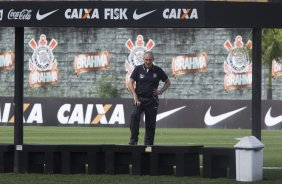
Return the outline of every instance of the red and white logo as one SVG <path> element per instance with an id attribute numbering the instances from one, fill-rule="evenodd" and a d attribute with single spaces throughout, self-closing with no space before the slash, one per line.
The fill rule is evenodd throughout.
<path id="1" fill-rule="evenodd" d="M 49 85 L 53 85 L 58 83 L 59 76 L 59 72 L 57 68 L 57 61 L 54 57 L 53 53 L 53 49 L 57 46 L 58 42 L 54 39 L 51 40 L 49 44 L 48 43 L 44 34 L 40 35 L 40 39 L 37 44 L 35 40 L 33 39 L 32 38 L 29 42 L 29 46 L 34 50 L 32 57 L 29 61 L 29 71 L 30 69 L 29 83 L 30 87 L 37 87 Z"/>
<path id="2" fill-rule="evenodd" d="M 250 54 L 252 47 L 252 43 L 249 39 L 245 46 L 240 35 L 238 35 L 235 40 L 234 44 L 232 46 L 232 44 L 228 39 L 224 44 L 224 46 L 228 53 L 227 59 L 224 62 L 224 71 L 226 74 L 224 80 L 224 90 L 227 90 L 243 88 L 251 88 L 252 86 L 252 64 Z"/>
<path id="3" fill-rule="evenodd" d="M 142 35 L 138 35 L 136 39 L 136 41 L 134 45 L 130 38 L 126 41 L 125 45 L 130 51 L 130 53 L 126 60 L 125 64 L 125 68 L 126 72 L 127 72 L 125 81 L 127 89 L 128 87 L 128 83 L 130 76 L 132 72 L 135 67 L 144 63 L 143 59 L 144 53 L 145 51 L 149 51 L 150 50 L 155 46 L 155 42 L 152 40 L 150 38 L 146 45 L 145 47 L 145 44 L 144 39 Z"/>

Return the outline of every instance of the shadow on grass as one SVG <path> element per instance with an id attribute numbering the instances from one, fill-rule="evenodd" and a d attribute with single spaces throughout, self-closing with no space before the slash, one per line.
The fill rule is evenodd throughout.
<path id="1" fill-rule="evenodd" d="M 263 178 L 264 181 L 267 181 L 272 180 L 270 181 L 279 180 L 282 184 L 282 169 L 264 169 Z"/>

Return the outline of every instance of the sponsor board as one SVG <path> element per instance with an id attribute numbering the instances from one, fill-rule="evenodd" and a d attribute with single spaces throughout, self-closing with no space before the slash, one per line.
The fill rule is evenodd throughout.
<path id="1" fill-rule="evenodd" d="M 71 27 L 76 26 L 82 27 L 86 26 L 97 27 L 106 27 L 110 26 L 115 27 L 189 27 L 200 28 L 204 27 L 208 28 L 223 27 L 240 28 L 255 27 L 259 28 L 268 27 L 281 27 L 280 17 L 276 15 L 282 8 L 281 4 L 264 3 L 264 4 L 253 2 L 240 3 L 215 1 L 162 1 L 161 3 L 158 1 L 118 1 L 114 2 L 106 1 L 72 1 L 72 3 L 66 3 L 63 1 L 3 1 L 0 6 L 4 13 L 0 26 L 9 27 L 17 27 L 21 26 L 28 27 L 43 27 L 48 26 L 52 27 L 65 26 Z M 31 15 L 29 20 L 25 19 L 15 19 L 16 15 L 23 10 L 32 10 Z M 13 9 L 16 13 L 12 19 L 7 19 L 7 13 Z M 240 21 L 242 18 L 238 16 L 238 11 L 244 17 L 244 21 Z M 261 9 L 265 10 L 263 14 L 257 11 Z M 58 8 L 60 9 L 54 13 L 50 13 L 55 10 Z M 38 10 L 39 12 L 37 17 Z"/>
<path id="2" fill-rule="evenodd" d="M 99 71 L 106 70 L 109 68 L 110 62 L 108 50 L 103 52 L 99 52 L 92 54 L 80 54 L 75 56 L 74 63 L 74 70 L 76 75 L 78 75 L 81 73 L 92 71 Z"/>
<path id="3" fill-rule="evenodd" d="M 42 34 L 38 43 L 33 39 L 30 40 L 28 44 L 33 49 L 33 53 L 31 58 L 29 61 L 29 68 L 30 72 L 29 77 L 29 85 L 31 88 L 51 85 L 55 85 L 58 83 L 59 79 L 59 71 L 57 67 L 57 61 L 54 56 L 53 54 L 53 50 L 57 45 L 58 44 L 56 40 L 52 39 L 49 44 L 46 38 L 46 35 Z"/>
<path id="4" fill-rule="evenodd" d="M 55 126 L 75 126 L 98 127 L 130 127 L 130 117 L 133 103 L 133 99 L 118 99 L 114 98 L 110 99 L 70 98 L 24 98 L 23 115 L 23 119 L 24 125 Z M 157 116 L 157 122 L 156 126 L 160 128 L 237 128 L 248 129 L 252 127 L 251 115 L 252 116 L 251 100 L 206 100 L 160 99 L 160 104 Z M 280 101 L 262 101 L 261 125 L 262 129 L 282 129 L 282 107 Z M 14 125 L 14 109 L 13 98 L 7 97 L 0 97 L 0 125 Z M 140 127 L 144 127 L 144 117 L 141 117 Z"/>
<path id="5" fill-rule="evenodd" d="M 236 35 L 235 41 L 233 45 L 232 44 L 229 40 L 225 41 L 224 46 L 228 53 L 227 59 L 224 62 L 224 71 L 226 74 L 224 78 L 224 90 L 228 91 L 229 90 L 244 88 L 251 88 L 252 86 L 252 63 L 250 54 L 252 47 L 252 43 L 249 39 L 246 44 L 243 43 L 242 38 L 239 34 L 237 37 Z"/>
<path id="6" fill-rule="evenodd" d="M 206 53 L 204 52 L 205 53 L 197 54 L 186 54 L 173 57 L 172 62 L 172 76 L 175 77 L 179 75 L 190 73 L 196 73 L 206 71 L 208 68 L 208 57 Z"/>
<path id="7" fill-rule="evenodd" d="M 157 2 L 118 2 L 114 3 L 106 2 L 94 2 L 74 2 L 70 4 L 67 4 L 63 2 L 10 2 L 2 3 L 0 14 L 0 22 L 2 17 L 3 24 L 1 26 L 24 26 L 28 27 L 53 26 L 89 26 L 93 27 L 114 26 L 134 26 L 141 27 L 146 25 L 152 27 L 168 27 L 172 26 L 174 27 L 178 25 L 181 27 L 203 27 L 204 23 L 204 2 L 175 2 L 162 2 L 161 4 Z"/>

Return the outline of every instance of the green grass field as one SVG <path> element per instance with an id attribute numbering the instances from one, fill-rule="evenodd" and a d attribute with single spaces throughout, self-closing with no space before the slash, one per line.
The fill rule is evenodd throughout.
<path id="1" fill-rule="evenodd" d="M 61 127 L 24 126 L 24 143 L 27 144 L 127 144 L 130 133 L 128 128 L 117 128 Z M 58 174 L 54 175 L 36 174 L 18 174 L 11 173 L 7 174 L 0 174 L 0 184 L 13 183 L 32 184 L 33 183 L 53 183 L 57 184 L 70 183 L 107 183 L 111 184 L 118 183 L 152 183 L 156 184 L 171 183 L 235 183 L 237 181 L 223 178 L 217 179 L 205 179 L 201 177 L 186 177 L 164 176 L 143 176 L 121 175 L 89 175 L 85 174 L 81 175 L 64 175 Z M 206 147 L 232 147 L 238 142 L 237 138 L 251 135 L 251 130 L 233 129 L 186 129 L 158 128 L 156 131 L 155 145 L 203 145 Z M 282 130 L 262 130 L 262 142 L 265 144 L 264 153 L 264 180 L 258 183 L 282 183 L 282 169 L 269 169 L 269 167 L 282 167 Z M 0 143 L 13 143 L 14 136 L 13 133 L 13 127 L 9 126 L 0 126 Z M 144 129 L 140 129 L 140 144 L 143 144 Z"/>

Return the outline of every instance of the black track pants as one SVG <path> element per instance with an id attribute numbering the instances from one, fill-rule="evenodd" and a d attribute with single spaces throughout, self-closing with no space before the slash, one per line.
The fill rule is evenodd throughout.
<path id="1" fill-rule="evenodd" d="M 154 140 L 156 124 L 156 119 L 158 108 L 158 99 L 153 97 L 150 101 L 145 104 L 142 104 L 139 106 L 134 105 L 132 111 L 130 121 L 130 125 L 131 135 L 130 142 L 132 143 L 136 143 L 138 142 L 139 128 L 140 118 L 143 112 L 145 113 L 145 133 L 144 144 L 147 145 L 152 145 L 154 144 Z"/>

